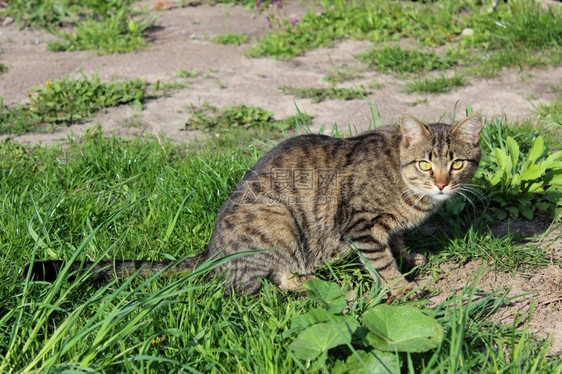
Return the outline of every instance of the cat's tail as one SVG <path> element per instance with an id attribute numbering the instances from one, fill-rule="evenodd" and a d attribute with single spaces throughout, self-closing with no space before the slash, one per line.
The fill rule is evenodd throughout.
<path id="1" fill-rule="evenodd" d="M 150 276 L 163 270 L 165 275 L 169 275 L 175 273 L 187 273 L 194 269 L 204 261 L 203 256 L 188 257 L 171 267 L 172 261 L 153 261 L 129 260 L 101 261 L 97 263 L 89 262 L 76 262 L 71 264 L 69 271 L 70 279 L 74 279 L 77 275 L 88 272 L 88 281 L 97 282 L 109 281 L 113 279 L 123 279 L 135 274 L 138 270 L 140 277 Z M 54 282 L 65 267 L 65 263 L 59 260 L 35 261 L 31 266 L 31 279 L 50 282 Z"/>

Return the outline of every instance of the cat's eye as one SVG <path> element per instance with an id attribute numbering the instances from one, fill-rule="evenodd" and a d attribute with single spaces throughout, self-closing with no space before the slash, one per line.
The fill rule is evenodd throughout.
<path id="1" fill-rule="evenodd" d="M 432 169 L 432 167 L 430 163 L 426 161 L 420 161 L 419 164 L 419 168 L 424 171 L 428 171 Z"/>
<path id="2" fill-rule="evenodd" d="M 461 160 L 456 160 L 452 163 L 451 168 L 454 170 L 458 170 L 462 168 L 464 164 L 465 163 Z"/>

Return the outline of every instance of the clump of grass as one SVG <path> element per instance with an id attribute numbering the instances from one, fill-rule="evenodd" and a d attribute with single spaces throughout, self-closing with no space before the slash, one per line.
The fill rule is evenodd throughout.
<path id="1" fill-rule="evenodd" d="M 551 90 L 558 93 L 557 97 L 552 103 L 548 104 L 542 104 L 537 107 L 536 111 L 539 115 L 542 118 L 548 122 L 561 126 L 562 124 L 562 84 L 552 87 Z"/>
<path id="2" fill-rule="evenodd" d="M 217 44 L 232 44 L 239 45 L 244 44 L 248 39 L 248 35 L 245 33 L 241 33 L 229 32 L 226 34 L 222 35 L 218 35 L 212 38 L 210 42 Z"/>
<path id="3" fill-rule="evenodd" d="M 115 1 L 101 2 L 97 0 L 88 0 L 77 2 L 70 0 L 34 0 L 30 1 L 16 0 L 8 3 L 2 14 L 12 17 L 22 26 L 29 26 L 40 27 L 59 37 L 62 41 L 49 42 L 48 49 L 54 51 L 63 51 L 90 50 L 100 54 L 111 53 L 123 53 L 146 48 L 150 45 L 146 42 L 147 31 L 154 23 L 154 18 L 150 17 L 146 11 L 138 12 L 135 8 L 134 0 Z M 74 28 L 72 32 L 61 32 L 59 27 L 70 25 Z"/>
<path id="4" fill-rule="evenodd" d="M 336 88 L 334 85 L 327 88 L 298 88 L 287 86 L 281 86 L 280 88 L 282 92 L 288 95 L 293 95 L 298 98 L 309 98 L 314 103 L 318 103 L 328 99 L 347 100 L 360 99 L 369 94 L 363 86 L 359 86 L 351 88 Z"/>
<path id="5" fill-rule="evenodd" d="M 360 69 L 355 68 L 351 68 L 345 64 L 336 68 L 329 71 L 329 72 L 323 79 L 333 84 L 341 83 L 341 82 L 354 79 L 360 78 L 364 77 L 360 73 Z"/>
<path id="6" fill-rule="evenodd" d="M 554 7 L 543 7 L 539 1 L 514 1 L 507 4 L 497 3 L 491 8 L 492 12 L 477 14 L 470 19 L 471 24 L 475 30 L 475 42 L 491 49 L 526 50 L 540 49 L 552 47 L 558 48 L 562 41 L 562 23 L 559 10 Z"/>
<path id="7" fill-rule="evenodd" d="M 424 71 L 439 70 L 443 70 L 451 67 L 454 61 L 450 58 L 444 58 L 432 53 L 428 53 L 415 50 L 411 50 L 403 49 L 399 46 L 390 47 L 386 46 L 382 49 L 373 49 L 368 52 L 355 55 L 358 59 L 368 64 L 370 68 L 375 68 L 384 73 L 392 72 L 399 73 L 418 73 Z"/>
<path id="8" fill-rule="evenodd" d="M 6 7 L 0 10 L 0 15 L 7 16 L 14 18 L 20 27 L 25 27 L 29 26 L 47 28 L 55 25 L 60 26 L 64 21 L 69 22 L 69 15 L 68 11 L 71 7 L 71 0 L 57 0 L 53 1 L 43 0 L 14 0 L 6 3 Z"/>
<path id="9" fill-rule="evenodd" d="M 176 73 L 176 76 L 182 78 L 193 78 L 198 77 L 200 73 L 197 71 L 188 71 L 183 69 L 179 69 Z"/>
<path id="10" fill-rule="evenodd" d="M 206 102 L 202 107 L 191 107 L 192 113 L 190 118 L 186 125 L 188 129 L 225 130 L 236 128 L 249 128 L 266 129 L 287 130 L 294 127 L 299 120 L 304 124 L 308 124 L 312 117 L 304 115 L 298 117 L 290 117 L 284 120 L 276 120 L 273 116 L 273 112 L 257 107 L 249 107 L 243 104 L 236 106 L 227 106 L 224 110 L 220 110 Z"/>
<path id="11" fill-rule="evenodd" d="M 51 28 L 51 32 L 64 40 L 48 43 L 48 49 L 52 51 L 66 51 L 89 50 L 94 51 L 99 54 L 118 53 L 124 53 L 146 48 L 150 46 L 146 39 L 146 33 L 155 21 L 145 13 L 140 17 L 134 17 L 133 0 L 115 1 L 101 7 L 94 7 L 88 10 L 92 13 L 85 17 L 74 17 L 76 25 L 72 33 L 64 33 Z"/>
<path id="12" fill-rule="evenodd" d="M 5 65 L 0 63 L 0 74 L 6 72 L 8 70 L 6 66 Z"/>
<path id="13" fill-rule="evenodd" d="M 429 78 L 425 78 L 422 80 L 415 80 L 411 82 L 406 85 L 406 92 L 409 93 L 419 92 L 428 93 L 438 93 L 447 92 L 457 87 L 467 85 L 464 77 L 457 75 L 455 75 L 451 77 L 440 76 L 442 77 Z"/>
<path id="14" fill-rule="evenodd" d="M 47 131 L 57 125 L 65 125 L 89 119 L 92 114 L 103 108 L 130 103 L 140 108 L 146 93 L 146 84 L 140 80 L 131 80 L 105 83 L 101 81 L 99 77 L 94 75 L 89 78 L 83 75 L 81 80 L 65 79 L 58 81 L 47 81 L 44 87 L 34 88 L 35 93 L 29 96 L 29 104 L 16 106 L 11 109 L 0 105 L 0 133 L 22 133 L 30 131 Z"/>

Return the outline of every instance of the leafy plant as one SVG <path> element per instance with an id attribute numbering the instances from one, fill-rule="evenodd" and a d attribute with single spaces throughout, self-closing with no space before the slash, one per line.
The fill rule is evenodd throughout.
<path id="1" fill-rule="evenodd" d="M 281 86 L 279 90 L 288 95 L 293 95 L 298 98 L 310 98 L 313 103 L 318 103 L 328 99 L 351 100 L 364 98 L 368 93 L 363 86 L 359 86 L 350 88 L 336 88 L 335 86 L 331 86 L 328 88 L 298 88 L 286 86 Z"/>
<path id="2" fill-rule="evenodd" d="M 8 70 L 6 66 L 5 65 L 0 63 L 0 74 L 6 72 Z"/>
<path id="3" fill-rule="evenodd" d="M 396 352 L 424 352 L 439 347 L 444 335 L 443 330 L 437 321 L 417 309 L 407 305 L 395 306 L 379 304 L 369 308 L 358 317 L 343 313 L 347 303 L 342 291 L 337 284 L 316 279 L 305 282 L 309 298 L 323 306 L 313 309 L 293 319 L 290 331 L 297 332 L 297 336 L 289 346 L 297 358 L 308 360 L 316 360 L 315 367 L 324 367 L 331 349 L 343 348 L 345 353 L 340 349 L 333 371 L 337 373 L 348 372 L 349 368 L 358 368 L 366 365 L 368 372 L 382 372 L 386 370 L 393 373 L 400 373 L 400 359 Z M 408 328 L 403 328 L 406 323 Z"/>
<path id="4" fill-rule="evenodd" d="M 218 35 L 212 38 L 210 42 L 217 44 L 231 44 L 240 45 L 244 43 L 248 40 L 248 35 L 245 33 L 241 33 L 229 32 L 226 34 L 222 35 Z"/>
<path id="5" fill-rule="evenodd" d="M 48 129 L 50 125 L 68 124 L 88 119 L 94 113 L 102 108 L 131 103 L 142 109 L 142 101 L 145 97 L 146 91 L 146 84 L 140 80 L 103 83 L 99 77 L 94 75 L 89 78 L 84 75 L 79 80 L 67 79 L 46 82 L 44 87 L 39 87 L 32 90 L 38 94 L 29 96 L 29 104 L 12 108 L 1 107 L 0 114 L 0 133 L 20 133 L 33 130 Z"/>
<path id="6" fill-rule="evenodd" d="M 192 106 L 192 113 L 190 118 L 186 125 L 189 128 L 194 129 L 221 130 L 235 128 L 239 127 L 244 128 L 274 128 L 280 130 L 286 130 L 295 126 L 297 120 L 308 123 L 312 117 L 304 115 L 298 117 L 290 117 L 284 120 L 275 120 L 273 116 L 273 112 L 257 107 L 248 107 L 243 104 L 236 106 L 227 106 L 224 110 L 220 111 L 215 107 L 206 103 L 198 108 Z"/>
<path id="7" fill-rule="evenodd" d="M 475 179 L 484 186 L 493 207 L 500 209 L 500 219 L 506 217 L 507 213 L 511 216 L 516 217 L 520 214 L 528 219 L 532 219 L 536 210 L 552 211 L 552 206 L 559 210 L 562 204 L 562 150 L 551 154 L 545 145 L 542 136 L 537 136 L 527 154 L 522 153 L 516 140 L 509 135 L 504 143 L 500 143 L 494 148 L 492 153 L 486 154 Z"/>

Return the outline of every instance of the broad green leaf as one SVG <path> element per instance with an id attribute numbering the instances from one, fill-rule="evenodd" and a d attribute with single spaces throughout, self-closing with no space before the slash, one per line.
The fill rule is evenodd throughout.
<path id="1" fill-rule="evenodd" d="M 347 305 L 347 302 L 340 287 L 336 283 L 316 279 L 312 279 L 305 282 L 304 285 L 308 290 L 308 295 L 310 299 L 319 302 L 323 304 L 330 313 L 341 313 Z"/>
<path id="2" fill-rule="evenodd" d="M 443 338 L 443 329 L 436 320 L 424 314 L 418 309 L 408 306 L 394 306 L 379 304 L 366 312 L 363 316 L 364 323 L 371 332 L 367 335 L 367 339 L 375 348 L 386 351 L 418 352 L 422 352 L 439 347 Z"/>
<path id="3" fill-rule="evenodd" d="M 496 148 L 495 151 L 495 155 L 498 161 L 500 168 L 505 171 L 509 174 L 511 174 L 512 165 L 511 160 L 507 155 L 504 150 L 500 149 L 501 148 Z"/>
<path id="4" fill-rule="evenodd" d="M 551 186 L 545 193 L 545 198 L 549 201 L 556 204 L 558 206 L 562 205 L 562 186 Z"/>
<path id="5" fill-rule="evenodd" d="M 374 350 L 369 353 L 358 349 L 357 354 L 360 358 L 353 354 L 349 356 L 345 362 L 341 361 L 338 361 L 332 370 L 333 374 L 347 373 L 356 374 L 400 374 L 400 366 L 398 356 L 393 353 Z"/>
<path id="6" fill-rule="evenodd" d="M 545 171 L 546 170 L 544 166 L 539 164 L 533 164 L 528 167 L 524 170 L 523 170 L 521 174 L 521 178 L 523 181 L 530 180 L 535 180 L 541 177 L 542 175 Z"/>
<path id="7" fill-rule="evenodd" d="M 521 176 L 517 173 L 512 176 L 511 183 L 512 186 L 516 186 L 518 187 L 521 183 Z"/>
<path id="8" fill-rule="evenodd" d="M 527 190 L 528 192 L 535 193 L 540 193 L 544 192 L 543 187 L 542 189 L 543 183 L 539 182 L 530 184 Z"/>
<path id="9" fill-rule="evenodd" d="M 560 161 L 556 161 L 560 158 L 562 158 L 562 150 L 560 151 L 559 151 L 549 155 L 541 164 L 543 164 L 547 169 L 552 168 L 561 168 L 562 166 L 562 162 Z"/>
<path id="10" fill-rule="evenodd" d="M 463 210 L 466 205 L 466 201 L 463 199 L 450 199 L 446 201 L 445 206 L 447 213 L 451 214 L 452 215 L 458 215 Z"/>
<path id="11" fill-rule="evenodd" d="M 530 149 L 528 155 L 528 159 L 533 163 L 541 156 L 546 149 L 545 149 L 543 140 L 542 136 L 538 136 L 533 143 L 533 144 Z"/>
<path id="12" fill-rule="evenodd" d="M 507 139 L 506 143 L 511 157 L 512 165 L 516 165 L 519 159 L 519 154 L 520 152 L 519 147 L 517 143 L 512 137 L 508 136 Z"/>
<path id="13" fill-rule="evenodd" d="M 288 346 L 295 354 L 299 358 L 307 360 L 312 360 L 328 350 L 337 346 L 351 342 L 352 334 L 359 328 L 359 324 L 355 318 L 351 316 L 333 315 L 330 322 L 315 324 L 307 328 L 299 334 L 295 340 Z"/>
<path id="14" fill-rule="evenodd" d="M 560 171 L 552 171 L 548 172 L 545 176 L 545 183 L 549 184 L 550 185 L 562 185 L 562 170 Z"/>
<path id="15" fill-rule="evenodd" d="M 301 331 L 310 326 L 319 323 L 329 322 L 330 318 L 330 313 L 325 309 L 314 309 L 302 315 L 297 316 L 291 320 L 291 328 Z"/>
<path id="16" fill-rule="evenodd" d="M 501 179 L 503 172 L 498 171 L 490 180 L 490 185 L 493 186 L 494 186 L 501 182 Z"/>

